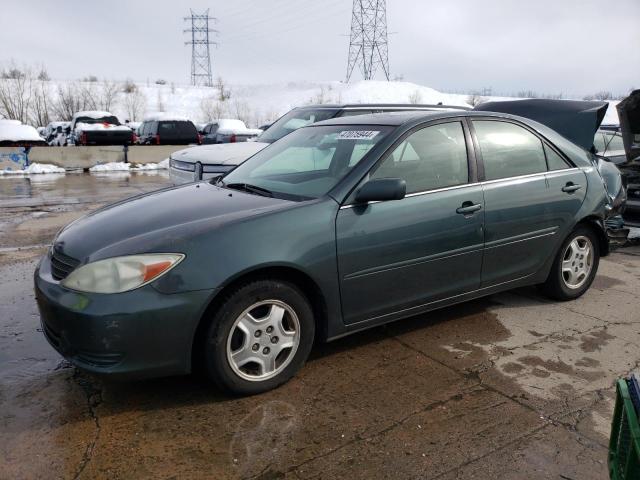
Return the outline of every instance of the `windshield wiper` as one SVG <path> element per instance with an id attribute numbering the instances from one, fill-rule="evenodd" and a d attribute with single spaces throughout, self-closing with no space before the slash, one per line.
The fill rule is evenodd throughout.
<path id="1" fill-rule="evenodd" d="M 263 196 L 269 197 L 273 197 L 273 193 L 269 190 L 261 187 L 245 183 L 232 183 L 223 185 L 228 188 L 245 191 L 250 193 L 257 194 Z"/>

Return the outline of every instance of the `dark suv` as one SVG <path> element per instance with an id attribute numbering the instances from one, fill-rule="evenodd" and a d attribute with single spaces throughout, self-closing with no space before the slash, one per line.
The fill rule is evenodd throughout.
<path id="1" fill-rule="evenodd" d="M 138 127 L 139 135 L 138 143 L 142 145 L 180 145 L 197 144 L 201 143 L 201 138 L 195 126 L 192 121 L 181 119 L 162 119 L 158 120 L 146 120 Z"/>

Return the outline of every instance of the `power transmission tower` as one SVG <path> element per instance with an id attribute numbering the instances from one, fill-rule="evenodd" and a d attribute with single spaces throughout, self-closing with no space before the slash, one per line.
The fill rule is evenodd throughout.
<path id="1" fill-rule="evenodd" d="M 210 40 L 210 33 L 217 33 L 217 31 L 209 28 L 209 20 L 214 22 L 218 19 L 209 16 L 209 8 L 203 14 L 197 14 L 190 10 L 191 17 L 184 17 L 184 21 L 191 21 L 191 28 L 183 31 L 191 34 L 191 40 L 186 42 L 185 45 L 192 45 L 191 76 L 191 84 L 195 86 L 213 86 L 210 47 L 212 45 L 217 45 L 217 43 Z"/>
<path id="2" fill-rule="evenodd" d="M 353 4 L 347 72 L 346 80 L 348 83 L 357 63 L 365 80 L 371 80 L 380 66 L 387 80 L 390 78 L 388 55 L 388 44 L 386 10 L 386 0 L 353 0 Z"/>

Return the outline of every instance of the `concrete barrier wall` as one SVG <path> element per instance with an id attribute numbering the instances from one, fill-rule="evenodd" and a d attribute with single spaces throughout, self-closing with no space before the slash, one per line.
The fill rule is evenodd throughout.
<path id="1" fill-rule="evenodd" d="M 70 146 L 68 147 L 33 147 L 28 154 L 29 163 L 41 163 L 52 164 L 69 170 L 78 169 L 87 169 L 98 164 L 126 161 L 123 147 L 117 146 Z M 136 145 L 128 147 L 127 159 L 129 163 L 135 164 L 158 163 L 169 157 L 171 153 L 188 147 L 186 146 L 147 146 Z M 3 164 L 9 162 L 11 158 L 24 157 L 24 149 L 17 147 L 0 147 L 0 159 L 4 160 Z M 16 164 L 15 168 L 21 168 Z"/>

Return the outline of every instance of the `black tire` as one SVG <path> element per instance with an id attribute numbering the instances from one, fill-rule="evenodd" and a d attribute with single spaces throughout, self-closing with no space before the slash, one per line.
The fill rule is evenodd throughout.
<path id="1" fill-rule="evenodd" d="M 546 281 L 540 286 L 542 291 L 548 296 L 556 300 L 564 301 L 576 299 L 584 294 L 590 287 L 597 273 L 600 257 L 599 239 L 591 228 L 582 225 L 575 228 L 565 240 L 559 250 L 555 258 L 548 277 Z M 565 280 L 565 275 L 562 270 L 562 264 L 565 259 L 565 255 L 570 244 L 579 237 L 588 238 L 591 244 L 593 251 L 593 256 L 591 264 L 591 269 L 584 282 L 578 288 L 570 288 Z"/>
<path id="2" fill-rule="evenodd" d="M 306 296 L 294 285 L 285 281 L 264 279 L 253 281 L 237 288 L 224 299 L 220 306 L 212 315 L 209 326 L 206 330 L 203 346 L 203 355 L 205 371 L 209 378 L 222 388 L 234 394 L 251 395 L 274 389 L 289 380 L 304 364 L 312 348 L 315 332 L 315 323 L 312 309 Z M 268 300 L 275 300 L 287 305 L 296 314 L 299 325 L 299 340 L 297 348 L 286 366 L 274 376 L 263 380 L 248 380 L 240 376 L 231 365 L 227 355 L 227 342 L 233 326 L 242 313 L 253 305 Z"/>

